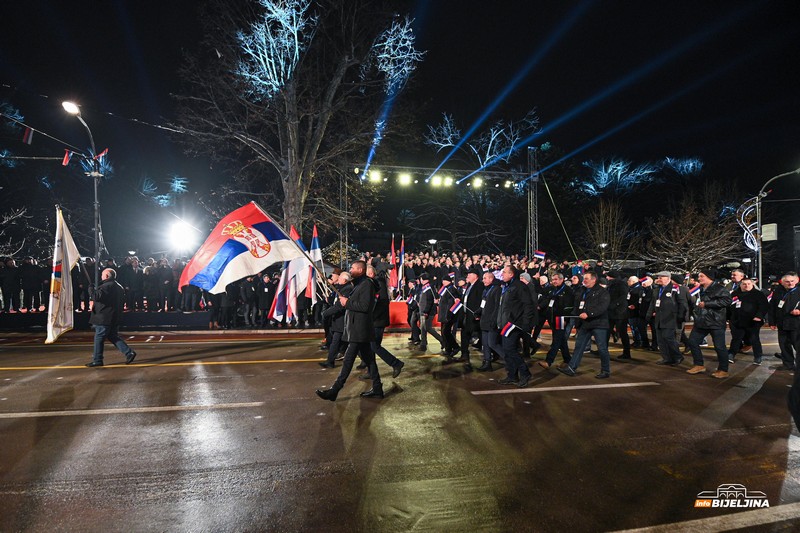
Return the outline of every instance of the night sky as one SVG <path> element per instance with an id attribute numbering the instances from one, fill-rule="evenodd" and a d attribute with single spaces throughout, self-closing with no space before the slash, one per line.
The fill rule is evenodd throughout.
<path id="1" fill-rule="evenodd" d="M 399 5 L 398 12 L 410 11 L 416 20 L 419 47 L 428 53 L 403 97 L 413 100 L 420 124 L 437 123 L 442 112 L 449 112 L 465 131 L 537 52 L 541 57 L 491 117 L 516 120 L 535 108 L 545 131 L 534 143 L 550 142 L 567 152 L 591 144 L 574 158 L 581 160 L 618 156 L 642 162 L 670 156 L 702 158 L 706 176 L 736 180 L 747 193 L 754 193 L 771 176 L 800 167 L 800 74 L 800 1 L 680 1 L 664 2 L 597 1 L 592 2 L 440 0 Z M 196 1 L 50 1 L 4 2 L 0 52 L 0 99 L 17 107 L 31 124 L 77 145 L 86 141 L 78 121 L 61 111 L 60 101 L 71 98 L 82 105 L 83 115 L 93 130 L 99 151 L 108 146 L 117 171 L 115 182 L 104 186 L 102 204 L 114 210 L 116 221 L 104 210 L 105 237 L 112 250 L 136 214 L 125 209 L 125 202 L 144 174 L 162 180 L 173 172 L 190 177 L 192 190 L 201 193 L 220 179 L 206 161 L 190 160 L 160 130 L 126 120 L 131 117 L 159 125 L 175 117 L 169 93 L 181 90 L 176 73 L 184 51 L 194 52 L 200 37 Z M 40 138 L 29 150 L 19 140 L 3 138 L 1 148 L 39 155 L 63 155 L 63 149 Z M 441 159 L 424 147 L 404 164 L 434 167 Z M 775 192 L 789 198 L 800 189 L 800 181 L 788 179 Z M 590 142 L 627 121 L 631 123 L 596 143 Z M 3 209 L 14 199 L 2 198 Z"/>

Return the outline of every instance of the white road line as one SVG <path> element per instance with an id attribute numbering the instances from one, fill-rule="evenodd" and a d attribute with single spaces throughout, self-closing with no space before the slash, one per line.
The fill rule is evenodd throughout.
<path id="1" fill-rule="evenodd" d="M 789 504 L 720 516 L 712 517 L 635 529 L 631 529 L 617 532 L 618 533 L 649 532 L 687 532 L 710 531 L 728 531 L 797 519 L 800 514 L 800 503 Z"/>
<path id="2" fill-rule="evenodd" d="M 265 402 L 251 402 L 247 403 L 212 404 L 206 405 L 186 405 L 118 408 L 52 411 L 24 412 L 14 412 L 0 413 L 0 419 L 55 417 L 70 416 L 97 415 L 132 414 L 140 413 L 186 411 L 203 410 L 232 409 L 254 407 L 259 407 L 265 405 Z"/>
<path id="3" fill-rule="evenodd" d="M 150 336 L 144 341 L 146 342 L 150 342 L 154 337 L 155 336 Z"/>
<path id="4" fill-rule="evenodd" d="M 647 386 L 657 386 L 661 383 L 653 382 L 641 382 L 637 383 L 626 383 L 614 384 L 592 385 L 567 386 L 559 387 L 547 387 L 515 389 L 488 390 L 480 391 L 472 391 L 471 394 L 476 395 L 518 394 L 523 393 L 549 392 L 558 391 L 583 390 L 615 388 L 640 387 Z"/>

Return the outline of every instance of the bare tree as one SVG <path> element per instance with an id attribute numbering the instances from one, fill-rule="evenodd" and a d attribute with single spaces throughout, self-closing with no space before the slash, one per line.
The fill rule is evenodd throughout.
<path id="1" fill-rule="evenodd" d="M 648 228 L 651 236 L 646 248 L 645 257 L 650 263 L 674 270 L 694 272 L 699 268 L 719 266 L 724 263 L 741 257 L 744 246 L 734 210 L 728 209 L 725 199 L 726 194 L 720 185 L 713 184 L 706 186 L 700 194 L 687 193 L 679 203 L 672 206 L 668 212 L 648 221 Z"/>
<path id="2" fill-rule="evenodd" d="M 182 110 L 176 128 L 191 153 L 224 161 L 235 177 L 232 190 L 245 195 L 259 194 L 281 203 L 285 224 L 301 225 L 309 198 L 316 215 L 339 219 L 337 193 L 342 180 L 353 178 L 346 173 L 352 161 L 362 159 L 374 139 L 381 102 L 399 92 L 423 55 L 415 49 L 411 20 L 398 17 L 371 1 L 258 0 L 254 3 L 217 2 L 213 14 L 207 19 L 212 26 L 201 59 L 188 59 L 183 71 L 189 93 L 176 96 Z M 359 191 L 351 190 L 353 200 Z"/>
<path id="3" fill-rule="evenodd" d="M 598 257 L 610 268 L 618 268 L 623 261 L 638 258 L 642 248 L 641 238 L 635 228 L 626 218 L 619 202 L 610 200 L 601 199 L 594 210 L 584 218 L 583 255 L 587 257 Z"/>

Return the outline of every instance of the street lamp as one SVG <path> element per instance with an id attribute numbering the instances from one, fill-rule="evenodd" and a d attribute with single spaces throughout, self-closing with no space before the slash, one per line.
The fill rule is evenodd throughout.
<path id="1" fill-rule="evenodd" d="M 62 106 L 66 112 L 74 116 L 79 120 L 86 130 L 90 139 L 91 152 L 89 160 L 92 171 L 85 173 L 92 178 L 94 190 L 94 217 L 95 263 L 94 286 L 96 291 L 99 285 L 100 251 L 99 222 L 99 208 L 98 187 L 99 181 L 102 176 L 94 142 L 93 136 L 89 127 L 82 117 L 79 106 L 73 102 L 67 101 L 63 101 Z"/>
<path id="2" fill-rule="evenodd" d="M 765 191 L 768 185 L 777 179 L 783 177 L 793 174 L 800 174 L 800 168 L 793 171 L 780 174 L 769 179 L 761 188 L 757 196 L 756 210 L 757 224 L 756 244 L 757 244 L 756 256 L 758 263 L 758 280 L 759 286 L 763 287 L 762 272 L 763 268 L 762 251 L 762 227 L 761 208 L 762 198 L 766 197 L 771 191 Z"/>
<path id="3" fill-rule="evenodd" d="M 433 252 L 435 253 L 436 251 L 435 244 L 436 246 L 437 240 L 435 239 L 429 239 L 428 241 L 429 243 L 432 247 Z"/>

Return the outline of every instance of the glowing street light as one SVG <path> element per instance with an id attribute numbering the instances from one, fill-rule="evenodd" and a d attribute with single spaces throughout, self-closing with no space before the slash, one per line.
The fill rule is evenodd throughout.
<path id="1" fill-rule="evenodd" d="M 475 177 L 472 181 L 472 184 L 474 188 L 480 188 L 483 184 L 483 179 L 479 177 Z"/>
<path id="2" fill-rule="evenodd" d="M 449 187 L 453 185 L 453 179 L 450 177 L 445 177 L 443 180 L 443 184 L 445 187 Z"/>
<path id="3" fill-rule="evenodd" d="M 438 242 L 437 239 L 429 239 L 428 242 L 431 246 L 433 251 L 436 252 L 436 243 Z"/>
<path id="4" fill-rule="evenodd" d="M 398 181 L 401 186 L 408 186 L 412 183 L 412 178 L 411 174 L 403 173 L 398 176 Z"/>
<path id="5" fill-rule="evenodd" d="M 369 180 L 374 183 L 375 183 L 379 182 L 383 180 L 381 172 L 376 170 L 370 170 L 369 173 Z"/>
<path id="6" fill-rule="evenodd" d="M 442 186 L 442 179 L 440 176 L 436 175 L 431 178 L 431 185 L 434 187 L 438 187 Z"/>
<path id="7" fill-rule="evenodd" d="M 93 136 L 88 125 L 84 120 L 81 115 L 80 107 L 72 101 L 63 101 L 62 106 L 67 113 L 74 116 L 79 120 L 86 130 L 88 134 L 92 153 L 89 159 L 92 170 L 86 174 L 93 178 L 94 196 L 94 216 L 95 264 L 94 283 L 95 291 L 99 285 L 100 269 L 100 248 L 99 225 L 99 208 L 98 187 L 99 181 L 102 176 L 100 172 L 100 164 L 97 155 Z"/>

